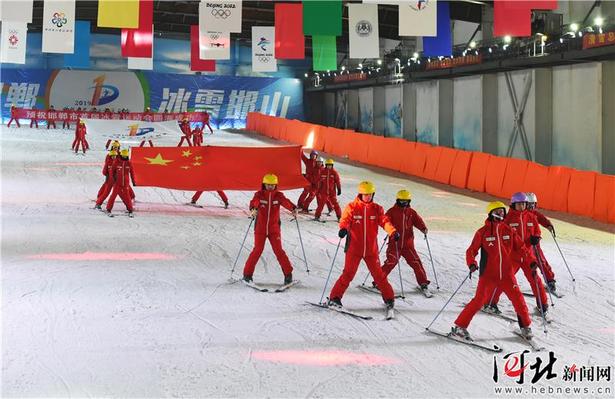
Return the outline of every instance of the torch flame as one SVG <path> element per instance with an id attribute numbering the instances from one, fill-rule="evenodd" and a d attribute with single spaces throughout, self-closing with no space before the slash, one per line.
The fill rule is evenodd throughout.
<path id="1" fill-rule="evenodd" d="M 305 148 L 313 148 L 314 140 L 314 131 L 311 131 L 307 138 L 305 146 Z"/>

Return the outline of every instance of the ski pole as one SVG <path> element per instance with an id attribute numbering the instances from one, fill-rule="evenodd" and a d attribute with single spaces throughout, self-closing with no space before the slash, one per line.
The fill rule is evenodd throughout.
<path id="1" fill-rule="evenodd" d="M 533 245 L 534 252 L 539 266 L 542 274 L 545 278 L 545 282 L 546 281 L 546 277 L 545 270 L 536 245 Z M 551 289 L 548 284 L 549 283 L 545 283 L 549 296 L 551 303 L 552 306 L 554 306 L 554 303 L 552 295 Z"/>
<path id="2" fill-rule="evenodd" d="M 424 237 L 426 241 L 430 259 L 434 276 L 436 283 L 437 288 L 439 291 L 439 285 L 435 268 L 432 255 L 430 248 L 429 241 L 426 233 L 424 236 Z"/>
<path id="3" fill-rule="evenodd" d="M 253 217 L 249 218 L 251 219 L 248 227 L 245 234 L 236 258 L 231 271 L 231 279 L 234 272 L 236 265 L 244 246 L 245 241 L 250 230 L 251 226 L 254 221 L 254 219 Z"/>
<path id="4" fill-rule="evenodd" d="M 541 297 L 538 289 L 539 287 L 538 282 L 538 278 L 535 271 L 533 271 L 533 275 L 535 279 L 536 291 L 538 294 L 537 299 L 541 314 L 541 315 L 543 322 L 543 330 L 546 335 L 547 333 L 546 320 Z"/>
<path id="5" fill-rule="evenodd" d="M 309 275 L 309 268 L 303 242 L 299 226 L 298 220 L 295 216 L 295 220 L 298 232 L 299 239 L 301 246 L 305 263 L 306 267 L 306 271 Z"/>
<path id="6" fill-rule="evenodd" d="M 398 246 L 398 242 L 396 241 L 395 243 L 396 247 L 397 263 L 396 265 L 398 269 L 399 273 L 400 282 L 401 292 L 401 298 L 404 299 L 405 299 L 405 295 L 404 291 L 403 284 L 401 269 L 400 260 L 400 256 Z"/>
<path id="7" fill-rule="evenodd" d="M 388 235 L 387 235 L 384 240 L 379 250 L 378 256 L 379 254 L 379 257 L 388 239 Z M 370 274 L 369 270 L 366 274 L 366 275 L 362 284 L 364 286 Z"/>
<path id="8" fill-rule="evenodd" d="M 471 275 L 472 272 L 469 272 L 461 283 L 444 305 L 426 329 L 426 330 L 430 330 L 429 329 L 440 315 L 452 299 L 457 293 L 461 288 L 466 281 Z"/>
<path id="9" fill-rule="evenodd" d="M 552 236 L 560 254 L 571 277 L 573 282 L 575 282 L 576 281 L 568 265 L 563 253 L 553 232 L 551 232 Z"/>
<path id="10" fill-rule="evenodd" d="M 341 244 L 342 238 L 339 238 L 339 239 L 335 252 L 331 266 L 326 280 L 324 285 L 322 294 L 320 299 L 319 304 L 323 304 L 323 300 L 326 290 L 332 271 L 338 252 L 339 248 Z"/>

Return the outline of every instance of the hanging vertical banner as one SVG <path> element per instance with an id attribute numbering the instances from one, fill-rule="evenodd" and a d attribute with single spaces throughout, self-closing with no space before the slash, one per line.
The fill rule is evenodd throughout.
<path id="1" fill-rule="evenodd" d="M 204 30 L 203 26 L 199 24 L 199 45 L 200 57 L 201 59 L 216 60 L 226 60 L 230 59 L 230 32 L 215 32 Z"/>
<path id="2" fill-rule="evenodd" d="M 452 40 L 450 14 L 449 1 L 439 1 L 437 5 L 437 37 L 423 37 L 423 56 L 452 56 Z"/>
<path id="3" fill-rule="evenodd" d="M 312 36 L 313 62 L 313 70 L 318 71 L 337 70 L 337 59 L 336 36 Z"/>
<path id="4" fill-rule="evenodd" d="M 42 52 L 51 53 L 59 53 L 72 54 L 74 50 L 75 18 L 75 0 L 44 0 L 42 28 Z"/>
<path id="5" fill-rule="evenodd" d="M 255 72 L 277 72 L 277 61 L 274 54 L 275 32 L 275 27 L 252 26 L 252 70 Z"/>
<path id="6" fill-rule="evenodd" d="M 2 23 L 2 29 L 1 36 L 2 40 L 1 51 L 1 62 L 6 63 L 25 64 L 26 55 L 27 27 L 27 22 L 16 22 L 5 20 Z"/>
<path id="7" fill-rule="evenodd" d="M 83 68 L 89 68 L 90 64 L 90 21 L 76 21 L 75 26 L 75 33 L 74 50 L 73 54 L 66 54 L 64 57 L 64 67 Z"/>
<path id="8" fill-rule="evenodd" d="M 191 71 L 198 71 L 215 72 L 215 60 L 204 60 L 200 58 L 199 39 L 200 34 L 198 25 L 191 25 Z"/>
<path id="9" fill-rule="evenodd" d="M 153 59 L 154 55 L 153 51 L 153 47 L 152 45 L 151 57 L 127 57 L 127 61 L 128 69 L 147 70 L 153 70 Z M 152 37 L 151 39 L 153 42 L 153 27 L 152 25 L 151 33 Z"/>
<path id="10" fill-rule="evenodd" d="M 202 0 L 199 5 L 199 25 L 205 27 L 210 31 L 215 31 L 237 33 L 241 33 L 242 29 L 242 1 L 237 0 L 223 1 L 212 1 Z"/>
<path id="11" fill-rule="evenodd" d="M 424 0 L 422 1 L 416 1 L 404 2 L 399 4 L 399 36 L 437 36 L 437 0 Z"/>
<path id="12" fill-rule="evenodd" d="M 342 0 L 336 0 L 320 1 L 318 0 L 303 0 L 303 31 L 304 35 L 341 36 L 342 32 Z"/>
<path id="13" fill-rule="evenodd" d="M 303 12 L 302 4 L 276 3 L 275 6 L 275 57 L 278 59 L 305 59 L 305 40 L 303 32 Z"/>
<path id="14" fill-rule="evenodd" d="M 532 13 L 527 1 L 522 2 L 503 0 L 495 0 L 494 5 L 494 25 L 493 30 L 494 36 L 513 36 L 524 37 L 531 36 L 531 17 Z M 522 7 L 521 3 L 525 3 Z"/>
<path id="15" fill-rule="evenodd" d="M 126 28 L 137 29 L 139 26 L 139 0 L 98 0 L 98 10 L 97 27 Z"/>
<path id="16" fill-rule="evenodd" d="M 128 57 L 151 58 L 153 49 L 153 0 L 140 0 L 139 13 L 139 27 L 136 29 L 122 29 L 121 34 L 121 51 L 122 57 Z"/>
<path id="17" fill-rule="evenodd" d="M 30 23 L 32 22 L 33 6 L 33 0 L 0 0 L 0 20 L 10 22 L 23 22 Z"/>
<path id="18" fill-rule="evenodd" d="M 350 58 L 379 58 L 379 39 L 378 16 L 378 6 L 375 4 L 348 4 L 349 36 L 349 46 L 350 50 L 349 55 Z"/>

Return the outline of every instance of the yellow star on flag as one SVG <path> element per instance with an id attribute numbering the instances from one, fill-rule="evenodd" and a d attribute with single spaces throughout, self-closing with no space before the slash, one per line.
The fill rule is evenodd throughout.
<path id="1" fill-rule="evenodd" d="M 163 158 L 159 152 L 155 158 L 150 158 L 144 157 L 145 159 L 149 161 L 149 165 L 158 165 L 167 166 L 167 163 L 173 162 L 173 160 L 167 160 L 163 159 Z"/>
<path id="2" fill-rule="evenodd" d="M 189 150 L 187 151 L 183 151 L 182 154 L 183 157 L 190 157 L 192 154 Z"/>
<path id="3" fill-rule="evenodd" d="M 203 164 L 199 162 L 195 162 L 191 165 L 198 166 L 202 165 Z"/>
<path id="4" fill-rule="evenodd" d="M 201 156 L 197 156 L 193 159 L 197 160 L 197 161 L 202 159 L 204 157 Z"/>
<path id="5" fill-rule="evenodd" d="M 183 166 L 180 168 L 187 170 L 191 167 L 189 166 Z"/>

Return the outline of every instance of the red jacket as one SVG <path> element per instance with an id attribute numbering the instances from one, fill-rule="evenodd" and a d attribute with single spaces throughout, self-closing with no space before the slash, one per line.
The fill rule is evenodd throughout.
<path id="1" fill-rule="evenodd" d="M 111 177 L 113 174 L 114 167 L 119 158 L 118 156 L 114 157 L 112 157 L 108 154 L 107 153 L 102 171 L 103 176 Z"/>
<path id="2" fill-rule="evenodd" d="M 529 210 L 536 218 L 539 224 L 546 228 L 552 227 L 553 226 L 550 220 L 539 211 L 536 209 L 531 209 L 533 210 Z"/>
<path id="3" fill-rule="evenodd" d="M 518 211 L 511 208 L 504 219 L 504 222 L 514 229 L 526 246 L 529 248 L 531 247 L 530 236 L 540 236 L 541 234 L 536 217 L 534 214 L 528 211 Z"/>
<path id="4" fill-rule="evenodd" d="M 425 223 L 415 210 L 410 207 L 402 207 L 398 205 L 395 205 L 386 212 L 386 216 L 388 217 L 395 228 L 400 234 L 400 238 L 399 249 L 406 248 L 414 248 L 414 235 L 413 228 L 415 227 L 424 233 L 426 229 Z M 394 242 L 389 242 L 389 245 L 394 245 Z"/>
<path id="5" fill-rule="evenodd" d="M 186 136 L 189 138 L 191 135 L 190 122 L 186 121 L 187 122 L 181 121 L 179 125 L 180 127 L 180 129 L 184 134 Z"/>
<path id="6" fill-rule="evenodd" d="M 318 181 L 317 185 L 319 194 L 325 194 L 328 196 L 336 196 L 336 189 L 337 191 L 341 190 L 341 186 L 340 179 L 338 172 L 331 168 L 331 169 L 325 167 L 320 169 Z"/>
<path id="7" fill-rule="evenodd" d="M 85 125 L 77 124 L 75 134 L 77 138 L 79 138 L 84 139 L 87 132 Z"/>
<path id="8" fill-rule="evenodd" d="M 274 235 L 280 235 L 280 205 L 291 211 L 295 209 L 294 205 L 282 192 L 275 190 L 263 190 L 265 189 L 255 192 L 253 199 L 250 202 L 250 209 L 257 209 L 258 211 L 255 228 L 255 234 Z"/>
<path id="9" fill-rule="evenodd" d="M 314 159 L 308 158 L 302 151 L 301 156 L 302 160 L 304 163 L 306 167 L 306 171 L 305 175 L 308 180 L 313 181 L 312 177 L 317 176 L 318 174 L 318 169 L 316 165 L 316 163 L 317 159 Z"/>
<path id="10" fill-rule="evenodd" d="M 347 229 L 349 233 L 346 252 L 363 257 L 370 256 L 378 256 L 378 226 L 382 227 L 389 235 L 393 234 L 396 230 L 380 205 L 373 202 L 363 202 L 358 196 L 354 201 L 348 204 L 344 210 L 339 225 L 340 229 Z"/>
<path id="11" fill-rule="evenodd" d="M 18 108 L 16 107 L 11 107 L 10 112 L 11 110 L 11 118 L 13 119 L 17 119 Z"/>
<path id="12" fill-rule="evenodd" d="M 466 253 L 466 262 L 468 266 L 476 263 L 475 259 L 480 249 L 481 252 L 479 276 L 495 280 L 500 280 L 513 277 L 513 265 L 515 253 L 520 253 L 528 266 L 535 261 L 534 256 L 528 251 L 520 238 L 510 226 L 504 222 L 493 222 L 487 219 L 484 226 L 479 229 L 475 234 L 471 244 Z"/>
<path id="13" fill-rule="evenodd" d="M 125 159 L 120 158 L 114 162 L 114 168 L 113 177 L 115 185 L 117 185 L 121 187 L 125 187 L 129 186 L 131 181 L 132 181 L 134 185 L 134 173 L 132 165 L 129 159 Z"/>

